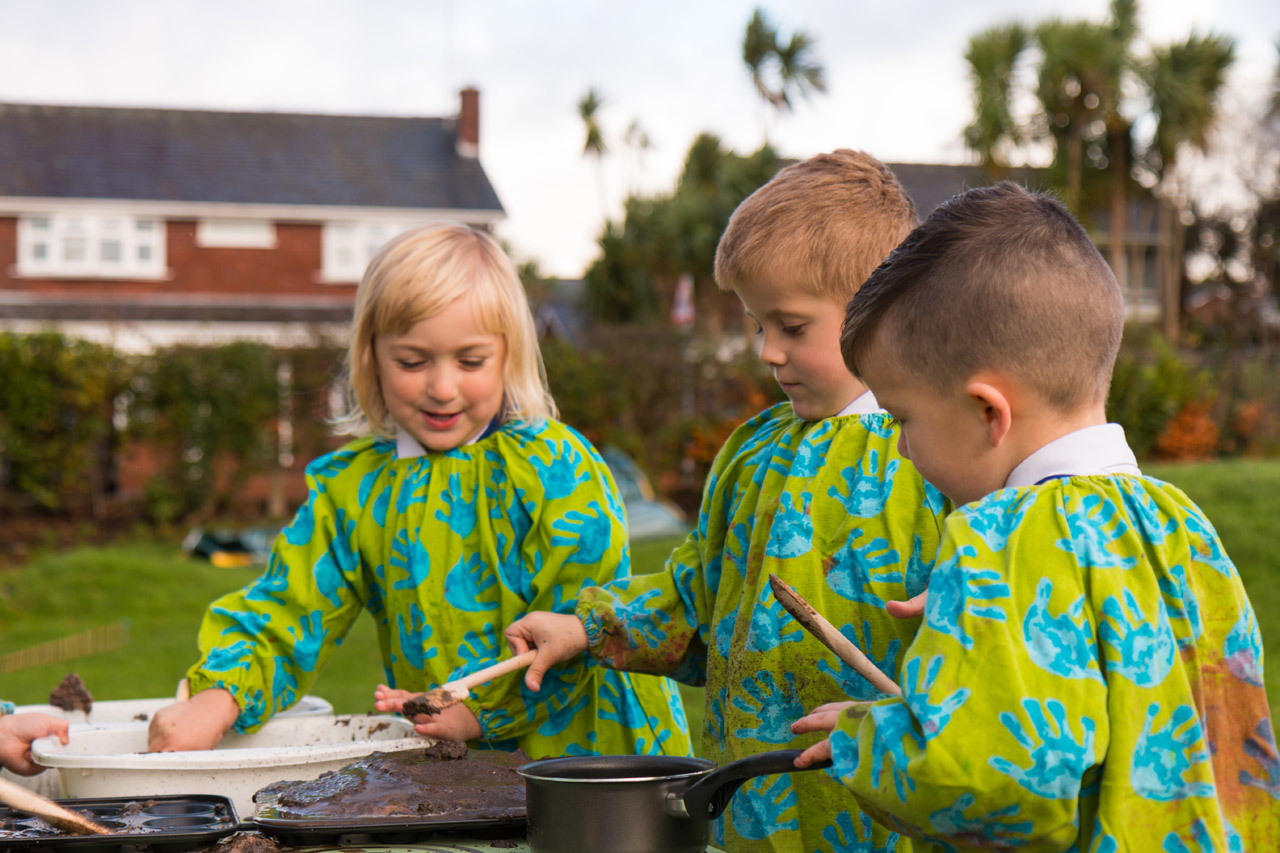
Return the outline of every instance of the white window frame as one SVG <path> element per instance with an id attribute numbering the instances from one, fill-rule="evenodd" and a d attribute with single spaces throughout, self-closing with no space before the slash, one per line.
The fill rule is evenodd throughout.
<path id="1" fill-rule="evenodd" d="M 231 248 L 274 249 L 278 246 L 275 223 L 269 220 L 255 219 L 205 218 L 198 220 L 196 230 L 196 245 L 202 248 Z"/>
<path id="2" fill-rule="evenodd" d="M 334 221 L 325 221 L 322 231 L 322 266 L 320 279 L 323 283 L 336 284 L 359 283 L 370 260 L 392 238 L 409 229 L 421 226 L 423 222 L 412 223 L 397 221 Z"/>
<path id="3" fill-rule="evenodd" d="M 72 212 L 19 215 L 17 226 L 17 274 L 24 277 L 158 279 L 166 278 L 165 223 L 161 218 L 112 213 Z"/>

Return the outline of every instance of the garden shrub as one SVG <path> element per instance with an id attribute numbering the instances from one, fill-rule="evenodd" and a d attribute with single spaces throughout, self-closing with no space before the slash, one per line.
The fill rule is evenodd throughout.
<path id="1" fill-rule="evenodd" d="M 0 457 L 3 461 L 0 486 L 8 496 L 24 496 L 18 503 L 30 503 L 46 510 L 90 506 L 99 513 L 107 483 L 113 433 L 113 402 L 123 387 L 122 362 L 109 348 L 55 334 L 17 335 L 0 333 Z"/>
<path id="2" fill-rule="evenodd" d="M 1108 419 L 1124 426 L 1129 444 L 1139 458 L 1149 456 L 1172 419 L 1190 404 L 1208 400 L 1211 386 L 1209 373 L 1181 356 L 1162 338 L 1155 334 L 1126 330 L 1125 342 L 1117 359 L 1107 403 Z"/>

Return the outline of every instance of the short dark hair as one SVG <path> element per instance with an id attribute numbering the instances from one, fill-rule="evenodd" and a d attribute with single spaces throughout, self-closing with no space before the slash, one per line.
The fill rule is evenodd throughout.
<path id="1" fill-rule="evenodd" d="M 999 370 L 1025 383 L 1052 405 L 1066 411 L 1105 397 L 1123 331 L 1124 300 L 1114 275 L 1078 221 L 1052 196 L 1027 190 L 1009 181 L 965 191 L 941 205 L 874 271 L 848 305 L 841 338 L 842 356 L 855 376 L 870 347 L 892 344 L 892 359 L 940 391 L 950 390 L 982 369 Z"/>

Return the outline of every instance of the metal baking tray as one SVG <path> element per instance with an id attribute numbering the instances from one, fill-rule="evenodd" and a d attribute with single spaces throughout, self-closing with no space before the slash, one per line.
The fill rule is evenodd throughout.
<path id="1" fill-rule="evenodd" d="M 252 819 L 252 829 L 272 837 L 283 844 L 295 846 L 324 845 L 341 845 L 369 839 L 372 843 L 385 844 L 419 843 L 446 838 L 449 833 L 494 839 L 515 838 L 523 840 L 526 827 L 526 816 L 508 818 L 466 819 L 424 816 L 420 818 L 394 817 L 346 818 L 288 818 L 256 816 Z"/>
<path id="2" fill-rule="evenodd" d="M 213 843 L 237 830 L 238 821 L 231 802 L 224 796 L 200 795 L 196 796 L 172 796 L 63 799 L 55 801 L 69 810 L 82 814 L 112 831 L 110 835 L 75 835 L 56 830 L 37 817 L 0 805 L 0 850 L 16 850 L 66 848 L 82 853 L 102 853 L 119 850 L 123 845 L 155 851 L 176 851 Z"/>

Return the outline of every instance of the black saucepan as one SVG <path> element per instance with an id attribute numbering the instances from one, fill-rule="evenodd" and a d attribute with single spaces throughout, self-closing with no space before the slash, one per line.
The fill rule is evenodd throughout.
<path id="1" fill-rule="evenodd" d="M 802 750 L 771 751 L 719 766 L 705 759 L 662 756 L 590 756 L 546 759 L 521 766 L 518 771 L 526 780 L 528 841 L 534 853 L 663 853 L 703 853 L 709 841 L 709 822 L 720 815 L 743 782 L 755 776 L 798 771 L 793 762 Z M 830 767 L 829 759 L 806 769 Z"/>

